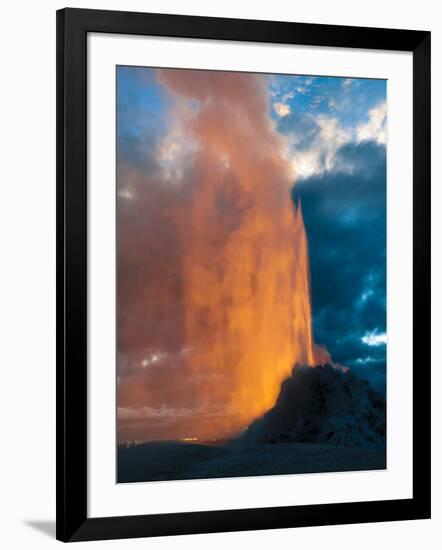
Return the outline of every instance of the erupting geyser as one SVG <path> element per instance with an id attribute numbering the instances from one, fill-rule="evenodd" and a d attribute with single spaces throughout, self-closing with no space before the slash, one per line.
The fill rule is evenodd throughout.
<path id="1" fill-rule="evenodd" d="M 272 128 L 268 112 L 268 98 L 264 78 L 258 75 L 173 71 L 163 71 L 160 80 L 178 95 L 197 99 L 199 103 L 197 113 L 188 119 L 186 126 L 191 138 L 197 143 L 196 163 L 197 181 L 190 203 L 183 217 L 179 217 L 182 246 L 183 292 L 186 344 L 194 350 L 188 360 L 195 376 L 201 375 L 199 401 L 202 406 L 217 403 L 226 407 L 226 415 L 215 416 L 205 423 L 213 435 L 243 427 L 274 404 L 282 382 L 290 373 L 294 363 L 313 364 L 313 353 L 307 244 L 301 209 L 294 209 L 290 194 L 293 178 L 291 168 L 282 155 L 283 142 Z"/>
<path id="2" fill-rule="evenodd" d="M 269 103 L 266 76 L 252 74 L 175 70 L 159 70 L 158 77 L 174 99 L 175 124 L 182 139 L 190 145 L 191 171 L 179 182 L 163 182 L 164 186 L 180 186 L 180 201 L 165 200 L 161 220 L 173 234 L 174 252 L 168 250 L 168 265 L 174 277 L 173 294 L 168 293 L 166 286 L 171 284 L 161 270 L 151 269 L 146 286 L 157 290 L 154 298 L 147 298 L 144 308 L 149 308 L 159 295 L 178 303 L 173 322 L 181 328 L 171 334 L 187 352 L 181 356 L 183 368 L 169 369 L 166 382 L 171 390 L 160 403 L 168 408 L 191 405 L 195 413 L 185 427 L 177 420 L 166 437 L 220 438 L 232 435 L 273 406 L 278 396 L 282 381 L 289 376 L 294 364 L 315 365 L 315 354 L 327 352 L 315 348 L 312 333 L 307 239 L 300 205 L 293 204 L 290 193 L 294 178 L 291 164 L 284 156 L 285 141 L 276 131 L 268 113 Z M 153 384 L 143 395 L 145 406 L 154 408 L 155 392 L 163 391 Z M 145 337 L 148 342 L 154 331 L 145 326 Z"/>

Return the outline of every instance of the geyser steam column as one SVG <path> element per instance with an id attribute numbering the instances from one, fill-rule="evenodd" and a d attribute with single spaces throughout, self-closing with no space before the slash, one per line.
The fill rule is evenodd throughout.
<path id="1" fill-rule="evenodd" d="M 268 80 L 264 75 L 199 71 L 165 70 L 159 72 L 159 79 L 176 98 L 175 114 L 182 133 L 193 145 L 193 180 L 185 207 L 168 213 L 179 229 L 181 256 L 185 344 L 191 351 L 186 359 L 196 382 L 195 404 L 201 414 L 195 418 L 193 434 L 203 438 L 229 436 L 244 427 L 275 404 L 282 381 L 289 376 L 294 363 L 314 365 L 309 284 L 308 248 L 301 207 L 294 207 L 290 192 L 293 176 L 290 164 L 284 157 L 284 140 L 276 131 L 269 115 Z"/>

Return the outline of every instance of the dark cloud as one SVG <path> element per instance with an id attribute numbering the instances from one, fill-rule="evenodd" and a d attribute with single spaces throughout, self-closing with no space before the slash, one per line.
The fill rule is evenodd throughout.
<path id="1" fill-rule="evenodd" d="M 309 243 L 311 271 L 311 281 L 315 340 L 327 347 L 336 361 L 349 366 L 371 381 L 378 389 L 382 389 L 385 379 L 386 345 L 371 346 L 361 341 L 364 335 L 375 330 L 382 332 L 386 331 L 386 151 L 384 146 L 371 142 L 345 144 L 337 153 L 333 172 L 328 172 L 299 181 L 294 187 L 293 194 L 295 201 L 301 200 Z"/>

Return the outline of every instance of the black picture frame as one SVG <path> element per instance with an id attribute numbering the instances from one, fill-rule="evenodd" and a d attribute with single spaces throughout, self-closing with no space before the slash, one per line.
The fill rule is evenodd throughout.
<path id="1" fill-rule="evenodd" d="M 76 541 L 262 529 L 430 518 L 430 33 L 422 31 L 351 27 L 297 23 L 75 9 L 64 9 L 57 12 L 57 427 L 57 526 L 56 537 L 62 541 Z M 413 498 L 409 499 L 198 512 L 91 518 L 87 513 L 87 265 L 87 35 L 91 32 L 226 40 L 336 47 L 405 51 L 413 53 L 413 412 Z"/>

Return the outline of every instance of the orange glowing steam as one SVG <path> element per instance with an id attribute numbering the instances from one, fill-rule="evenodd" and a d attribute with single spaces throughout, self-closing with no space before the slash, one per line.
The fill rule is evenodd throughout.
<path id="1" fill-rule="evenodd" d="M 290 164 L 284 157 L 284 142 L 275 130 L 268 114 L 268 97 L 266 77 L 259 75 L 199 71 L 163 70 L 157 76 L 176 99 L 182 134 L 194 144 L 194 179 L 184 206 L 168 209 L 168 220 L 178 228 L 183 334 L 183 346 L 190 351 L 185 358 L 188 370 L 195 381 L 193 401 L 200 414 L 193 417 L 190 434 L 177 432 L 174 436 L 223 437 L 234 434 L 274 405 L 282 382 L 290 373 L 295 363 L 315 365 L 315 349 L 312 333 L 309 281 L 308 247 L 301 206 L 295 207 L 289 193 L 294 180 Z M 189 100 L 196 101 L 196 108 L 180 111 L 179 105 Z M 181 384 L 177 378 L 170 383 Z"/>

